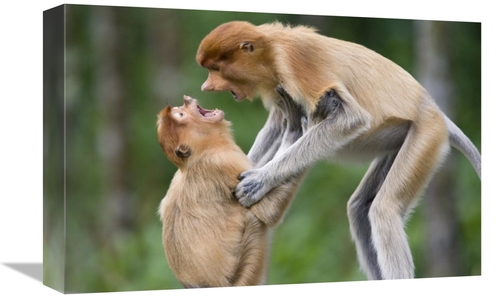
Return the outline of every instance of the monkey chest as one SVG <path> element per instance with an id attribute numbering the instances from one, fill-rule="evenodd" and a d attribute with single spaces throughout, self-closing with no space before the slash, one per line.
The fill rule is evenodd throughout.
<path id="1" fill-rule="evenodd" d="M 238 253 L 242 237 L 241 233 L 243 222 L 238 216 L 233 216 L 239 212 L 232 212 L 228 209 L 218 207 L 200 206 L 189 206 L 188 210 L 183 210 L 174 204 L 165 210 L 166 212 L 163 227 L 163 244 L 169 265 L 173 272 L 182 283 L 191 284 L 201 284 L 212 285 L 220 281 L 210 279 L 214 276 L 228 276 L 234 269 L 238 261 Z"/>

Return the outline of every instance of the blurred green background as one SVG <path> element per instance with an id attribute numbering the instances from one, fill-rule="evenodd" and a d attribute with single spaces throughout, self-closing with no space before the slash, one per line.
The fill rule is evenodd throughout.
<path id="1" fill-rule="evenodd" d="M 200 40 L 219 24 L 233 20 L 247 20 L 255 24 L 274 21 L 315 26 L 322 34 L 359 43 L 376 51 L 394 61 L 420 80 L 446 112 L 480 149 L 481 135 L 481 23 L 440 22 L 386 19 L 161 9 L 65 5 L 64 79 L 43 90 L 48 98 L 62 96 L 55 91 L 64 89 L 64 104 L 57 107 L 49 100 L 44 108 L 44 281 L 48 285 L 60 284 L 64 292 L 92 292 L 180 288 L 168 266 L 161 243 L 161 224 L 156 211 L 176 169 L 163 155 L 156 138 L 156 115 L 166 104 L 180 105 L 184 94 L 197 98 L 205 108 L 221 108 L 232 123 L 236 142 L 247 152 L 268 114 L 259 100 L 236 103 L 229 93 L 202 93 L 200 88 L 208 72 L 196 64 L 194 57 Z M 269 277 L 269 284 L 305 283 L 366 280 L 359 269 L 346 215 L 346 203 L 363 176 L 368 164 L 349 166 L 320 162 L 312 170 L 303 184 L 283 223 L 275 229 Z M 481 275 L 481 183 L 467 160 L 453 149 L 447 162 L 431 184 L 406 227 L 415 262 L 417 277 Z M 66 201 L 61 200 L 61 183 L 65 183 Z M 62 174 L 65 165 L 65 180 L 58 180 Z M 65 147 L 65 155 L 59 149 Z"/>

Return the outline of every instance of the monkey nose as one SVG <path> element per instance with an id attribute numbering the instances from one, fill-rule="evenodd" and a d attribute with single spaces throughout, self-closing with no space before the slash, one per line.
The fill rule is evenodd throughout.
<path id="1" fill-rule="evenodd" d="M 213 91 L 213 86 L 207 81 L 206 81 L 202 84 L 201 89 L 203 91 Z"/>
<path id="2" fill-rule="evenodd" d="M 184 103 L 186 106 L 190 105 L 193 101 L 194 99 L 192 97 L 185 95 L 184 96 Z"/>

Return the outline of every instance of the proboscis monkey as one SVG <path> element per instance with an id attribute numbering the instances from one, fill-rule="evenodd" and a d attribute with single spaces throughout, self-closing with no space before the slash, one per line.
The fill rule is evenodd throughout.
<path id="1" fill-rule="evenodd" d="M 241 181 L 236 188 L 236 194 L 243 206 L 250 206 L 258 201 L 267 193 L 295 175 L 300 175 L 318 161 L 325 159 L 343 161 L 373 160 L 365 176 L 348 202 L 348 213 L 352 237 L 355 243 L 361 268 L 370 279 L 387 279 L 410 278 L 414 277 L 414 265 L 404 229 L 404 225 L 410 210 L 449 150 L 449 144 L 461 151 L 469 160 L 480 177 L 481 157 L 477 149 L 456 125 L 442 113 L 426 90 L 408 73 L 396 64 L 375 52 L 360 45 L 320 35 L 312 28 L 304 26 L 286 26 L 279 23 L 272 23 L 255 26 L 247 22 L 236 21 L 223 24 L 213 30 L 201 41 L 196 57 L 197 62 L 209 71 L 208 79 L 202 85 L 202 91 L 230 91 L 237 101 L 259 96 L 269 111 L 269 118 L 257 137 L 248 155 L 256 167 L 240 175 Z M 280 107 L 280 102 L 289 96 L 297 106 L 301 117 L 305 119 L 307 131 L 292 145 L 280 150 L 282 119 L 289 117 Z"/>
<path id="2" fill-rule="evenodd" d="M 176 276 L 184 287 L 212 287 L 258 285 L 266 282 L 269 244 L 269 229 L 280 222 L 298 187 L 301 177 L 295 177 L 270 192 L 258 203 L 249 208 L 242 206 L 234 196 L 234 190 L 238 182 L 238 175 L 252 167 L 250 160 L 233 140 L 230 129 L 230 123 L 224 119 L 224 113 L 219 110 L 207 110 L 202 108 L 195 99 L 185 96 L 183 106 L 177 107 L 166 106 L 158 115 L 157 130 L 159 143 L 169 160 L 178 167 L 165 197 L 162 201 L 158 210 L 163 226 L 163 245 L 169 265 Z M 295 139 L 289 138 L 292 144 L 302 133 L 302 127 L 289 127 L 284 130 L 284 135 L 296 135 Z"/>

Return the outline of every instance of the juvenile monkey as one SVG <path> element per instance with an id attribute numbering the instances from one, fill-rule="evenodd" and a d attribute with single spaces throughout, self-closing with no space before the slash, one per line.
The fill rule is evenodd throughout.
<path id="1" fill-rule="evenodd" d="M 256 285 L 265 284 L 268 258 L 269 229 L 280 222 L 297 189 L 300 177 L 295 177 L 267 194 L 261 201 L 250 208 L 243 207 L 236 199 L 233 193 L 238 181 L 237 176 L 252 167 L 251 162 L 233 140 L 230 129 L 230 123 L 224 119 L 224 113 L 219 110 L 207 110 L 202 108 L 195 99 L 185 96 L 183 106 L 173 107 L 167 106 L 158 114 L 157 129 L 159 143 L 168 159 L 178 167 L 167 192 L 159 207 L 159 213 L 163 226 L 162 238 L 164 248 L 169 265 L 178 279 L 184 287 L 211 287 Z M 300 138 L 301 131 L 296 134 Z"/>
<path id="2" fill-rule="evenodd" d="M 258 135 L 248 155 L 256 167 L 240 175 L 241 182 L 236 186 L 236 194 L 243 206 L 250 206 L 258 201 L 267 193 L 291 177 L 301 174 L 319 160 L 328 159 L 347 161 L 373 160 L 365 176 L 349 201 L 347 207 L 351 230 L 361 268 L 370 279 L 387 279 L 410 278 L 414 276 L 414 266 L 404 227 L 408 215 L 417 198 L 449 151 L 449 144 L 461 151 L 469 160 L 480 178 L 481 166 L 480 153 L 458 127 L 442 113 L 426 90 L 408 73 L 396 64 L 375 52 L 360 45 L 320 35 L 312 28 L 301 26 L 292 27 L 276 23 L 255 26 L 247 22 L 236 21 L 223 24 L 213 30 L 200 43 L 196 57 L 197 63 L 209 70 L 208 78 L 202 85 L 202 91 L 230 91 L 237 101 L 260 96 L 269 113 L 268 120 Z M 305 118 L 307 131 L 292 145 L 280 150 L 283 121 L 291 115 L 280 108 L 282 100 L 290 100 L 297 105 L 300 116 L 293 119 Z"/>

